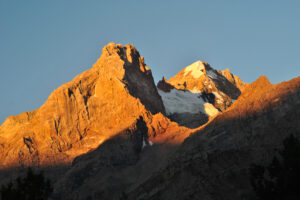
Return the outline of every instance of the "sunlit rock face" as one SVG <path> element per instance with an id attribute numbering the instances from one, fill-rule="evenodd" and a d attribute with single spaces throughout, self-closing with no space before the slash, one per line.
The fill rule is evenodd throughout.
<path id="1" fill-rule="evenodd" d="M 243 82 L 238 76 L 232 74 L 228 68 L 222 71 L 216 70 L 219 74 L 223 75 L 228 81 L 234 85 L 242 92 L 248 85 L 248 84 Z"/>
<path id="2" fill-rule="evenodd" d="M 151 71 L 137 51 L 132 45 L 127 45 L 123 46 L 119 44 L 110 43 L 103 48 L 101 56 L 91 69 L 84 72 L 76 77 L 71 81 L 58 88 L 51 94 L 46 102 L 37 110 L 20 114 L 20 115 L 8 117 L 0 128 L 0 167 L 31 165 L 39 166 L 52 165 L 71 163 L 76 156 L 83 154 L 97 147 L 108 139 L 117 134 L 136 129 L 136 122 L 141 116 L 148 127 L 147 140 L 152 138 L 154 142 L 160 140 L 159 136 L 167 131 L 169 127 L 178 125 L 171 123 L 164 115 L 165 109 L 154 83 Z"/>
<path id="3" fill-rule="evenodd" d="M 169 117 L 180 124 L 192 128 L 197 127 L 205 123 L 210 119 L 218 114 L 218 113 L 223 112 L 232 104 L 232 100 L 237 99 L 246 85 L 235 75 L 231 74 L 229 70 L 224 70 L 224 72 L 211 68 L 209 64 L 201 61 L 198 61 L 186 67 L 168 81 L 164 78 L 157 84 L 158 91 L 161 96 L 166 109 L 166 112 Z"/>

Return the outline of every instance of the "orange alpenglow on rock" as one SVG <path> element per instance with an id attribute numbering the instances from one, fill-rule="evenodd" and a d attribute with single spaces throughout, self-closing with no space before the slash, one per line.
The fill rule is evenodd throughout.
<path id="1" fill-rule="evenodd" d="M 163 76 L 163 80 L 159 81 L 157 85 L 158 91 L 162 97 L 166 110 L 166 114 L 173 120 L 184 126 L 195 128 L 206 123 L 211 119 L 231 106 L 232 102 L 238 98 L 242 91 L 247 85 L 240 80 L 240 78 L 232 74 L 227 69 L 223 72 L 214 69 L 207 63 L 199 60 L 186 67 L 168 81 Z"/>
<path id="2" fill-rule="evenodd" d="M 146 123 L 148 130 L 144 139 L 139 142 L 144 143 L 169 141 L 174 143 L 182 141 L 188 134 L 187 128 L 178 128 L 177 123 L 172 122 L 164 116 L 165 110 L 162 100 L 158 93 L 152 77 L 152 73 L 135 47 L 129 44 L 123 46 L 119 44 L 110 43 L 103 48 L 101 56 L 91 69 L 84 72 L 76 77 L 71 81 L 59 87 L 51 94 L 46 102 L 37 110 L 23 113 L 19 115 L 8 117 L 0 128 L 0 158 L 1 168 L 29 165 L 40 166 L 63 164 L 71 163 L 75 157 L 96 148 L 108 139 L 120 133 L 131 133 L 138 128 L 136 122 L 141 119 Z M 179 135 L 175 133 L 183 132 Z M 173 139 L 168 139 L 169 135 Z"/>

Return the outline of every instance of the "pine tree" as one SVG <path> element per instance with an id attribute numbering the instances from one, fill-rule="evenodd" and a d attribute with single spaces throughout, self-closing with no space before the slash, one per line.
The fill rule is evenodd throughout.
<path id="1" fill-rule="evenodd" d="M 28 168 L 27 172 L 25 177 L 19 177 L 13 182 L 8 183 L 7 185 L 3 185 L 0 190 L 2 200 L 46 200 L 51 194 L 53 190 L 53 189 L 50 183 L 50 180 L 44 178 L 43 172 L 42 172 L 35 174 L 31 168 Z"/>

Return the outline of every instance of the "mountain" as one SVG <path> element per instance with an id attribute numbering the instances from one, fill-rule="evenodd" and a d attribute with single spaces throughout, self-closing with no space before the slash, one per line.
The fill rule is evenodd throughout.
<path id="1" fill-rule="evenodd" d="M 222 72 L 218 70 L 214 70 L 209 64 L 201 61 L 198 61 L 186 67 L 168 81 L 167 81 L 165 77 L 157 84 L 158 91 L 162 98 L 168 116 L 173 120 L 184 126 L 195 128 L 206 123 L 211 118 L 224 111 L 231 106 L 233 100 L 237 99 L 241 92 L 247 85 L 238 77 L 234 75 L 227 69 Z"/>
<path id="2" fill-rule="evenodd" d="M 137 51 L 132 45 L 127 45 L 123 46 L 119 44 L 110 43 L 103 48 L 101 56 L 91 69 L 84 72 L 69 82 L 56 89 L 49 97 L 47 101 L 39 109 L 30 112 L 26 112 L 16 116 L 8 117 L 0 128 L 0 167 L 3 168 L 32 165 L 37 166 L 49 166 L 61 164 L 70 164 L 75 157 L 91 151 L 110 138 L 122 133 L 133 134 L 138 128 L 136 123 L 140 120 L 145 122 L 149 132 L 144 132 L 136 142 L 136 148 L 141 148 L 144 144 L 149 144 L 148 138 L 155 142 L 159 136 L 169 131 L 169 127 L 177 127 L 177 123 L 172 123 L 169 119 L 164 116 L 165 110 L 163 103 L 154 83 L 151 71 Z M 184 128 L 179 128 L 174 131 L 179 131 Z"/>
<path id="3" fill-rule="evenodd" d="M 300 137 L 300 128 L 298 124 L 300 103 L 299 99 L 300 93 L 300 77 L 296 79 L 276 85 L 272 85 L 267 78 L 263 76 L 247 87 L 233 105 L 203 126 L 193 130 L 182 143 L 159 143 L 145 147 L 137 154 L 123 149 L 131 149 L 132 142 L 124 134 L 107 141 L 94 151 L 90 152 L 75 159 L 72 165 L 65 175 L 56 182 L 55 199 L 210 199 L 214 200 L 223 199 L 254 199 L 254 195 L 250 185 L 248 170 L 252 163 L 266 163 L 272 159 L 282 140 L 290 134 Z M 182 130 L 181 134 L 187 130 Z"/>
<path id="4" fill-rule="evenodd" d="M 23 173 L 26 166 L 30 166 L 37 170 L 44 170 L 47 177 L 51 179 L 54 189 L 52 199 L 76 200 L 111 199 L 202 199 L 210 200 L 256 199 L 250 184 L 249 167 L 254 163 L 269 163 L 286 137 L 292 134 L 300 139 L 300 77 L 273 86 L 266 77 L 262 76 L 250 85 L 244 83 L 227 69 L 223 71 L 215 70 L 206 63 L 199 60 L 182 70 L 168 81 L 165 77 L 155 86 L 151 71 L 134 46 L 110 43 L 103 48 L 101 56 L 90 70 L 85 71 L 69 82 L 56 89 L 39 109 L 7 118 L 0 128 L 0 182 L 4 183 Z"/>
<path id="5" fill-rule="evenodd" d="M 300 116 L 300 77 L 287 82 L 273 85 L 263 76 L 245 88 L 241 95 L 228 110 L 219 115 L 207 124 L 201 127 L 190 136 L 184 142 L 171 157 L 168 163 L 155 174 L 141 185 L 129 192 L 128 199 L 196 199 L 219 200 L 245 199 L 246 200 L 255 199 L 250 183 L 249 168 L 253 163 L 258 163 L 265 164 L 270 162 L 282 144 L 283 139 L 292 134 L 299 138 L 300 136 L 300 128 L 299 124 Z"/>

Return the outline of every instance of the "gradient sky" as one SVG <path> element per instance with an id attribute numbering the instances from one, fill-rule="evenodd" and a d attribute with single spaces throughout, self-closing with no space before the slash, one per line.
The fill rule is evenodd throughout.
<path id="1" fill-rule="evenodd" d="M 228 68 L 246 82 L 252 82 L 261 75 L 266 75 L 272 83 L 277 83 L 300 75 L 300 65 L 298 60 L 300 56 L 300 1 L 258 1 L 252 0 L 188 1 L 138 0 L 134 1 L 114 0 L 108 1 L 56 0 L 46 1 L 0 0 L 0 88 L 1 92 L 0 105 L 0 124 L 9 116 L 36 109 L 42 105 L 53 90 L 85 70 L 90 69 L 101 53 L 101 49 L 110 41 L 123 44 L 130 43 L 135 45 L 152 71 L 156 82 L 164 75 L 169 79 L 184 67 L 198 60 L 207 61 L 213 68 L 222 70 Z"/>

